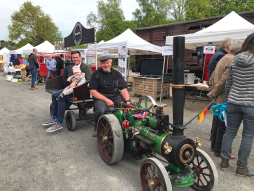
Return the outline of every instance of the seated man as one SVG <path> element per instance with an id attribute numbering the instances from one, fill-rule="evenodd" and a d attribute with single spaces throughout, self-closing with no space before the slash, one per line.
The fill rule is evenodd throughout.
<path id="1" fill-rule="evenodd" d="M 62 89 L 52 94 L 52 114 L 51 119 L 41 125 L 55 125 L 51 127 L 50 127 L 45 131 L 49 132 L 53 132 L 59 130 L 63 128 L 63 120 L 66 107 L 66 100 L 73 97 L 73 93 L 65 96 L 63 98 L 59 95 L 63 92 L 64 89 Z M 82 62 L 81 61 L 81 55 L 79 51 L 72 51 L 71 53 L 73 63 L 74 61 L 75 66 L 79 66 L 81 70 L 81 72 L 85 73 L 85 77 L 86 81 L 89 81 L 92 73 L 91 67 L 88 65 Z M 72 75 L 73 75 L 72 70 L 72 65 L 70 65 L 64 69 L 64 74 L 69 75 L 68 77 Z M 66 80 L 68 79 L 63 77 L 63 82 L 68 81 Z"/>
<path id="2" fill-rule="evenodd" d="M 111 68 L 112 64 L 110 57 L 111 56 L 103 56 L 99 59 L 101 68 L 93 72 L 90 82 L 89 87 L 90 93 L 93 97 L 94 101 L 94 131 L 92 135 L 94 137 L 98 136 L 97 135 L 97 123 L 100 116 L 105 113 L 106 110 L 108 106 L 114 106 L 121 102 L 127 102 L 127 105 L 130 101 L 129 98 L 129 94 L 127 90 L 127 85 L 121 73 Z"/>
<path id="3" fill-rule="evenodd" d="M 48 80 L 51 74 L 52 72 L 55 78 L 56 76 L 55 70 L 56 68 L 56 64 L 57 64 L 55 59 L 51 57 L 53 56 L 51 54 L 50 56 L 49 54 L 48 59 L 46 62 L 46 66 L 48 70 L 47 72 L 47 76 L 45 80 L 46 81 Z"/>

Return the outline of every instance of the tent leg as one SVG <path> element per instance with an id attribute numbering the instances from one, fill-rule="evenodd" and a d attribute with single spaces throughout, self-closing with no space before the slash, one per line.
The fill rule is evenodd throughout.
<path id="1" fill-rule="evenodd" d="M 95 39 L 95 54 L 96 56 L 95 57 L 96 69 L 97 71 L 97 49 L 96 36 L 96 31 L 94 27 Z"/>
<path id="2" fill-rule="evenodd" d="M 163 91 L 163 85 L 164 73 L 165 59 L 165 55 L 164 57 L 163 68 L 162 73 L 162 77 L 161 86 L 160 99 L 160 105 L 161 103 Z"/>

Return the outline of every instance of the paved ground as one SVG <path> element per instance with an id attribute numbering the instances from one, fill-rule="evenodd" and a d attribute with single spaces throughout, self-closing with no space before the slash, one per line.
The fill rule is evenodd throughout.
<path id="1" fill-rule="evenodd" d="M 49 118 L 50 95 L 44 91 L 44 86 L 38 85 L 39 91 L 31 91 L 29 86 L 21 83 L 14 83 L 6 82 L 4 77 L 0 76 L 0 173 L 0 191 L 34 191 L 55 190 L 59 191 L 66 190 L 95 191 L 99 190 L 118 191 L 141 191 L 139 172 L 141 161 L 135 161 L 129 155 L 125 154 L 119 163 L 111 166 L 106 165 L 101 159 L 98 151 L 96 139 L 91 137 L 93 127 L 84 121 L 77 122 L 78 127 L 76 131 L 70 132 L 65 128 L 58 132 L 48 134 L 40 124 Z M 235 176 L 236 160 L 230 161 L 230 171 L 223 172 L 218 169 L 219 177 L 219 186 L 214 190 L 219 191 L 226 191 L 253 190 L 254 184 L 254 178 L 240 178 Z M 203 122 L 199 124 L 198 119 L 191 123 L 185 133 L 188 136 L 192 138 L 199 136 L 203 143 L 202 149 L 208 153 L 218 167 L 219 158 L 214 157 L 209 150 L 210 147 L 209 136 L 212 118 L 212 113 L 210 110 Z M 185 121 L 187 121 L 210 102 L 205 101 L 195 101 L 193 104 L 190 100 L 186 100 L 185 111 Z M 233 154 L 237 155 L 241 136 L 241 129 L 234 142 L 233 149 Z M 172 121 L 172 99 L 162 100 L 169 105 L 165 111 L 170 114 L 170 121 Z M 249 166 L 253 171 L 254 157 L 254 152 L 252 152 L 249 161 Z M 191 190 L 193 188 L 173 188 L 174 191 Z"/>

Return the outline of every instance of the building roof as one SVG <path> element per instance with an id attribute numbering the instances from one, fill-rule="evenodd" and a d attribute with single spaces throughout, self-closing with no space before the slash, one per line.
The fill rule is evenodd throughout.
<path id="1" fill-rule="evenodd" d="M 153 29 L 157 28 L 168 27 L 176 25 L 189 24 L 194 23 L 207 21 L 216 19 L 220 19 L 224 17 L 225 16 L 227 15 L 222 15 L 218 16 L 202 19 L 195 20 L 189 21 L 180 22 L 167 24 L 154 26 L 148 27 L 138 28 L 133 30 L 139 31 L 137 30 L 142 30 Z M 254 11 L 246 11 L 248 12 L 244 12 L 236 13 L 241 16 L 246 15 L 253 14 L 254 16 Z"/>

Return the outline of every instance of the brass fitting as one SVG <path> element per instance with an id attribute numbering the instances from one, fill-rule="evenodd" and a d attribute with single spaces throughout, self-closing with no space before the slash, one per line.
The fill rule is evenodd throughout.
<path id="1" fill-rule="evenodd" d="M 202 145 L 202 140 L 201 142 L 197 136 L 194 142 L 197 148 L 201 147 Z"/>
<path id="2" fill-rule="evenodd" d="M 172 151 L 172 147 L 168 145 L 168 142 L 166 142 L 163 148 L 165 149 L 164 153 L 167 154 L 168 154 Z"/>

